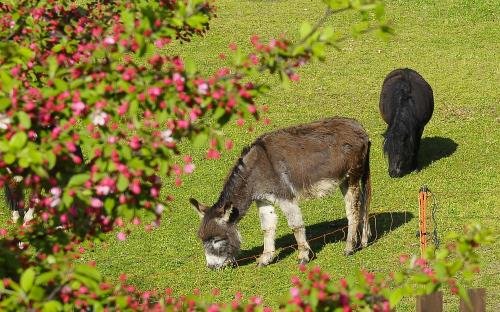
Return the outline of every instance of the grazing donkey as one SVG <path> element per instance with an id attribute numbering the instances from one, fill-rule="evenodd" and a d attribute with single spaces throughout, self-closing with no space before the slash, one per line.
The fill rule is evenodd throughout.
<path id="1" fill-rule="evenodd" d="M 358 246 L 358 233 L 360 233 L 362 247 L 367 246 L 370 234 L 368 215 L 371 192 L 369 161 L 370 142 L 367 134 L 361 125 L 355 120 L 346 118 L 329 118 L 320 121 L 291 127 L 264 134 L 244 150 L 228 177 L 218 200 L 212 207 L 208 207 L 191 198 L 190 201 L 202 218 L 198 234 L 203 243 L 208 267 L 214 269 L 233 263 L 240 249 L 240 236 L 236 225 L 247 212 L 252 202 L 255 201 L 259 211 L 261 228 L 264 232 L 264 252 L 258 260 L 258 265 L 263 266 L 272 262 L 275 251 L 275 233 L 278 220 L 273 205 L 278 205 L 284 213 L 297 241 L 299 263 L 308 263 L 310 248 L 306 239 L 305 227 L 298 202 L 301 198 L 325 196 L 334 186 L 338 185 L 344 196 L 346 213 L 348 221 L 348 232 L 345 253 L 352 254 Z"/>
<path id="2" fill-rule="evenodd" d="M 428 122 L 432 115 L 434 107 L 433 92 L 429 84 L 414 70 L 405 68 L 394 70 L 387 75 L 383 83 L 380 99 L 379 107 L 383 120 L 389 125 L 384 135 L 384 152 L 388 157 L 389 165 L 388 172 L 391 177 L 401 177 L 417 168 L 417 159 L 420 142 L 424 127 Z"/>

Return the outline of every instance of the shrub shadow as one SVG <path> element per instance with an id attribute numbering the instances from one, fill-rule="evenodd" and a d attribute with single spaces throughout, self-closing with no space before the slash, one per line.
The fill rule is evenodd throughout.
<path id="1" fill-rule="evenodd" d="M 328 244 L 336 243 L 341 241 L 345 241 L 347 236 L 347 218 L 331 221 L 327 221 L 308 226 L 306 228 L 306 233 L 310 247 L 315 255 L 319 252 Z M 397 228 L 409 222 L 415 216 L 410 212 L 385 212 L 382 213 L 370 215 L 370 225 L 372 236 L 368 245 L 370 245 Z M 297 248 L 294 236 L 291 233 L 276 239 L 276 246 L 277 254 L 275 260 L 277 262 L 295 253 Z M 247 250 L 243 250 L 238 258 L 238 266 L 244 266 L 250 264 L 255 264 L 255 260 L 262 252 L 264 246 L 260 245 Z"/>
<path id="2" fill-rule="evenodd" d="M 440 137 L 426 137 L 421 140 L 419 151 L 419 171 L 427 167 L 435 161 L 448 157 L 456 151 L 458 144 L 454 141 L 452 139 Z"/>

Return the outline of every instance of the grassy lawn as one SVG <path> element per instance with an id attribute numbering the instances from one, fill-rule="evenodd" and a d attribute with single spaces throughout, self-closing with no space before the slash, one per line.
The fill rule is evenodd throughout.
<path id="1" fill-rule="evenodd" d="M 220 161 L 204 160 L 204 151 L 183 145 L 183 151 L 193 156 L 197 169 L 179 189 L 168 183 L 163 194 L 172 193 L 175 198 L 160 227 L 149 233 L 136 229 L 124 243 L 112 238 L 84 256 L 95 261 L 102 273 L 110 279 L 117 279 L 120 273 L 126 273 L 132 283 L 142 289 L 171 287 L 177 295 L 190 293 L 196 288 L 207 294 L 214 288 L 220 289 L 220 301 L 228 301 L 239 290 L 246 296 L 261 295 L 269 306 L 276 307 L 281 297 L 289 291 L 291 276 L 298 274 L 296 252 L 289 249 L 281 251 L 278 262 L 261 269 L 256 268 L 254 260 L 242 263 L 239 268 L 213 272 L 207 269 L 201 245 L 195 236 L 200 219 L 189 205 L 188 198 L 193 197 L 210 205 L 217 199 L 225 177 L 242 149 L 262 133 L 289 125 L 316 120 L 328 116 L 346 116 L 355 118 L 363 124 L 373 142 L 371 160 L 373 195 L 371 213 L 377 213 L 377 239 L 367 248 L 349 257 L 343 255 L 345 243 L 340 235 L 317 240 L 312 246 L 317 256 L 310 265 L 319 265 L 336 279 L 349 275 L 361 268 L 381 272 L 389 272 L 397 267 L 399 254 L 419 253 L 418 239 L 414 236 L 418 228 L 418 190 L 422 184 L 428 185 L 437 200 L 436 218 L 440 239 L 451 230 L 461 231 L 464 225 L 476 221 L 493 230 L 498 238 L 500 211 L 500 114 L 500 31 L 498 27 L 500 10 L 496 1 L 434 1 L 388 1 L 386 9 L 397 35 L 388 42 L 383 42 L 371 35 L 345 42 L 341 52 L 330 50 L 326 62 L 306 65 L 300 72 L 301 80 L 285 90 L 274 77 L 264 77 L 273 87 L 268 95 L 259 99 L 259 104 L 269 104 L 271 124 L 256 123 L 253 133 L 232 124 L 223 129 L 234 141 L 234 150 L 223 153 Z M 171 48 L 176 52 L 193 60 L 203 72 L 210 73 L 225 64 L 216 57 L 221 53 L 228 53 L 228 43 L 233 42 L 248 49 L 251 34 L 258 34 L 265 39 L 284 33 L 294 35 L 302 21 L 314 22 L 322 15 L 324 8 L 320 0 L 217 0 L 218 14 L 205 38 Z M 391 179 L 387 173 L 387 165 L 382 152 L 382 134 L 386 127 L 378 112 L 378 99 L 382 81 L 388 72 L 397 67 L 410 67 L 422 74 L 433 88 L 435 101 L 434 115 L 425 130 L 420 156 L 424 169 L 400 179 Z M 338 191 L 332 197 L 304 202 L 301 206 L 310 238 L 333 231 L 346 222 L 343 201 Z M 500 245 L 497 239 L 493 246 L 481 248 L 482 270 L 472 286 L 487 288 L 488 311 L 500 311 L 499 289 Z M 256 210 L 253 206 L 240 225 L 243 241 L 241 257 L 256 255 L 262 250 L 262 235 Z M 278 248 L 295 243 L 284 218 L 281 214 L 277 237 Z M 345 31 L 354 18 L 348 14 L 331 17 L 328 23 Z M 458 311 L 458 300 L 445 293 L 445 311 Z M 414 299 L 404 301 L 398 311 L 414 311 Z M 2 220 L 7 210 L 2 208 Z"/>

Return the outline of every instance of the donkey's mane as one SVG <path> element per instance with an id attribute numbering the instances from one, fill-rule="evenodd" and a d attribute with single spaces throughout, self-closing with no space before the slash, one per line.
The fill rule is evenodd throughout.
<path id="1" fill-rule="evenodd" d="M 219 208 L 224 206 L 231 199 L 231 195 L 233 195 L 236 187 L 241 185 L 237 183 L 245 180 L 244 172 L 245 164 L 242 159 L 250 152 L 253 147 L 259 146 L 265 149 L 265 145 L 261 138 L 259 138 L 250 145 L 243 148 L 242 152 L 238 160 L 237 160 L 230 173 L 227 177 L 222 190 L 217 201 L 213 206 L 213 208 Z"/>

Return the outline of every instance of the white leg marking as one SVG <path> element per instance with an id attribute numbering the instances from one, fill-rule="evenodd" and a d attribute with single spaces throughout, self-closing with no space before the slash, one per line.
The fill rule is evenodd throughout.
<path id="1" fill-rule="evenodd" d="M 19 212 L 17 210 L 13 210 L 12 213 L 12 221 L 15 223 L 17 223 L 18 219 L 19 221 L 20 216 Z"/>
<path id="2" fill-rule="evenodd" d="M 261 228 L 264 232 L 264 248 L 263 253 L 259 259 L 258 262 L 259 265 L 266 265 L 273 261 L 275 249 L 275 236 L 278 219 L 273 206 L 270 205 L 265 202 L 258 201 L 257 204 L 259 210 L 259 214 L 261 226 Z"/>
<path id="3" fill-rule="evenodd" d="M 359 198 L 359 187 L 355 186 L 351 186 L 347 187 L 347 185 L 342 185 L 341 189 L 344 196 L 346 214 L 348 221 L 348 234 L 347 236 L 345 254 L 352 254 L 358 240 L 357 234 L 358 230 L 359 220 L 359 205 L 360 207 Z"/>
<path id="4" fill-rule="evenodd" d="M 298 245 L 299 252 L 298 256 L 301 263 L 308 262 L 309 260 L 309 252 L 310 248 L 307 242 L 304 223 L 300 209 L 296 202 L 281 200 L 279 204 L 287 219 L 289 227 L 293 230 L 294 235 Z"/>
<path id="5" fill-rule="evenodd" d="M 24 218 L 24 223 L 26 223 L 30 221 L 34 218 L 34 208 L 29 208 L 27 212 L 25 213 Z"/>

